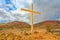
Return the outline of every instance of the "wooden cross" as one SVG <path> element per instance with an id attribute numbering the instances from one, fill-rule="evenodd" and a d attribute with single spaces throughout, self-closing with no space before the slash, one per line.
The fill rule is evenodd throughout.
<path id="1" fill-rule="evenodd" d="M 34 22 L 34 13 L 40 14 L 40 12 L 36 11 L 34 11 L 33 2 L 32 5 L 32 10 L 24 9 L 26 8 L 21 8 L 22 11 L 30 12 L 31 14 L 31 32 L 33 32 Z"/>

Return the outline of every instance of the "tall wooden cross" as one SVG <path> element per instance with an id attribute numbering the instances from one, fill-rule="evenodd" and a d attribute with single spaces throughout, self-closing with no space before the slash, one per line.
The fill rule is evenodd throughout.
<path id="1" fill-rule="evenodd" d="M 40 12 L 36 11 L 34 11 L 33 2 L 31 6 L 33 8 L 30 10 L 23 8 L 20 9 L 23 11 L 30 12 L 31 14 L 31 32 L 33 32 L 34 26 L 34 13 L 40 14 Z"/>

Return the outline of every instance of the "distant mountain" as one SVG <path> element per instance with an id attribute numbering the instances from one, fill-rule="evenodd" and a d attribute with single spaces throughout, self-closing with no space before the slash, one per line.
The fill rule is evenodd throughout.
<path id="1" fill-rule="evenodd" d="M 46 26 L 51 27 L 52 26 L 54 28 L 60 28 L 60 21 L 49 20 L 47 21 L 41 22 L 34 25 L 36 27 L 41 28 L 45 28 Z"/>
<path id="2" fill-rule="evenodd" d="M 15 21 L 13 22 L 2 24 L 0 24 L 0 28 L 10 28 L 17 27 L 15 28 L 24 27 L 29 27 L 30 25 L 24 22 Z"/>
<path id="3" fill-rule="evenodd" d="M 51 27 L 56 28 L 60 28 L 60 21 L 56 21 L 48 20 L 50 21 L 45 21 L 35 24 L 34 23 L 34 28 L 37 28 L 35 29 L 39 28 L 40 30 L 40 28 Z M 24 22 L 15 21 L 13 22 L 2 24 L 0 24 L 0 28 L 15 28 L 13 27 L 18 28 L 26 28 L 32 26 L 30 25 L 29 24 Z"/>

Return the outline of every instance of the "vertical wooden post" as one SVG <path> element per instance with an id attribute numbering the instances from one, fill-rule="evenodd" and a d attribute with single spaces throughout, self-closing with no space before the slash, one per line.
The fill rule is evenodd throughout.
<path id="1" fill-rule="evenodd" d="M 32 34 L 33 32 L 34 28 L 33 30 L 34 26 L 34 11 L 33 2 L 32 5 L 32 9 L 31 20 L 31 30 Z"/>
<path id="2" fill-rule="evenodd" d="M 34 29 L 34 13 L 40 14 L 40 12 L 36 11 L 34 11 L 33 2 L 31 6 L 32 9 L 30 10 L 23 8 L 20 9 L 23 11 L 30 12 L 31 14 L 31 33 L 33 33 Z"/>

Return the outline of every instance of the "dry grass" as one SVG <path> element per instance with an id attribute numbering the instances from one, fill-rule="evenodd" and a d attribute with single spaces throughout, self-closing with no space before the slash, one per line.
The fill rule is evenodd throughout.
<path id="1" fill-rule="evenodd" d="M 0 34 L 0 40 L 60 40 L 60 39 L 57 38 L 59 37 L 51 33 L 47 32 L 39 32 L 35 31 L 34 33 L 24 32 L 26 31 L 22 32 L 19 31 L 17 32 L 18 31 L 14 32 L 10 31 L 10 32 L 1 31 Z"/>

